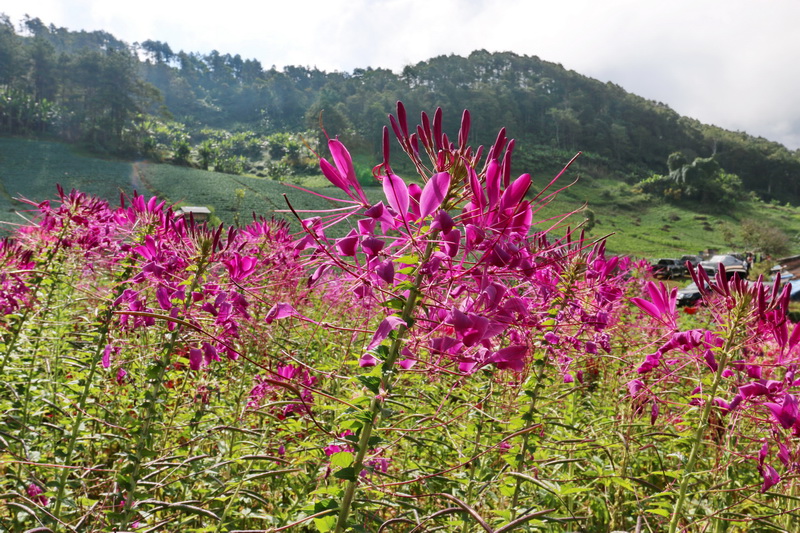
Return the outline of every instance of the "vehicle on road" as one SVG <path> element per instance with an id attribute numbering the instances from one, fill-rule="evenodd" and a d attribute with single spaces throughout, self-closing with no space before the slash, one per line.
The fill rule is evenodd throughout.
<path id="1" fill-rule="evenodd" d="M 681 263 L 685 265 L 688 261 L 693 267 L 697 267 L 702 260 L 702 258 L 698 255 L 684 255 L 680 257 Z"/>
<path id="2" fill-rule="evenodd" d="M 696 283 L 692 282 L 684 288 L 678 289 L 676 301 L 677 306 L 682 307 L 694 307 L 702 298 L 702 294 Z"/>
<path id="3" fill-rule="evenodd" d="M 677 259 L 663 258 L 651 264 L 651 272 L 654 277 L 664 279 L 670 279 L 684 276 L 688 273 L 684 263 Z"/>
<path id="4" fill-rule="evenodd" d="M 725 269 L 726 275 L 729 279 L 736 274 L 746 279 L 749 270 L 743 261 L 732 255 L 728 254 L 712 256 L 709 260 L 700 262 L 700 265 L 709 277 L 714 277 L 722 264 Z"/>

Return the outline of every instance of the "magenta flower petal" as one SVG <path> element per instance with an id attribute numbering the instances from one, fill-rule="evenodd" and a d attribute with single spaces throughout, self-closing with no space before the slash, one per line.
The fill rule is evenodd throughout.
<path id="1" fill-rule="evenodd" d="M 377 347 L 392 331 L 405 324 L 404 320 L 402 318 L 395 316 L 389 316 L 382 321 L 376 330 L 372 340 L 366 350 L 371 350 Z"/>
<path id="2" fill-rule="evenodd" d="M 28 497 L 32 500 L 37 504 L 41 506 L 47 506 L 50 500 L 45 496 L 42 488 L 35 484 L 31 482 L 28 486 L 26 490 Z"/>
<path id="3" fill-rule="evenodd" d="M 431 229 L 440 229 L 442 233 L 447 233 L 454 229 L 454 222 L 451 216 L 444 209 L 440 209 L 433 218 L 431 225 Z"/>
<path id="4" fill-rule="evenodd" d="M 523 174 L 511 183 L 510 187 L 505 190 L 500 201 L 500 209 L 516 208 L 520 204 L 531 185 L 531 178 L 529 174 Z"/>
<path id="5" fill-rule="evenodd" d="M 380 201 L 374 205 L 365 211 L 364 210 L 364 215 L 372 218 L 374 223 L 380 221 L 385 228 L 387 226 L 393 228 L 396 226 L 396 221 L 390 208 L 384 205 L 383 201 Z M 363 231 L 362 234 L 367 235 Z"/>
<path id="6" fill-rule="evenodd" d="M 354 229 L 347 236 L 336 241 L 336 246 L 341 256 L 355 257 L 359 238 Z"/>
<path id="7" fill-rule="evenodd" d="M 408 189 L 401 177 L 392 174 L 383 177 L 383 190 L 388 203 L 401 217 L 405 217 L 408 211 L 409 199 Z"/>
<path id="8" fill-rule="evenodd" d="M 388 284 L 392 284 L 394 280 L 395 272 L 394 262 L 391 259 L 387 259 L 379 264 L 376 269 L 376 274 L 383 280 Z"/>
<path id="9" fill-rule="evenodd" d="M 162 286 L 156 290 L 156 298 L 160 306 L 163 310 L 167 310 L 171 309 L 172 305 L 170 299 L 168 290 Z"/>
<path id="10" fill-rule="evenodd" d="M 433 175 L 426 184 L 421 194 L 420 201 L 420 218 L 424 218 L 438 209 L 441 205 L 448 192 L 450 184 L 450 174 L 446 172 L 440 172 Z"/>
<path id="11" fill-rule="evenodd" d="M 523 371 L 525 366 L 525 356 L 527 353 L 527 347 L 522 345 L 516 345 L 507 347 L 497 351 L 487 359 L 487 363 L 492 363 L 496 365 L 498 369 L 509 369 L 518 372 Z"/>
<path id="12" fill-rule="evenodd" d="M 641 390 L 645 388 L 645 384 L 639 379 L 630 380 L 626 385 L 628 389 L 629 393 L 632 397 L 637 395 Z"/>
<path id="13" fill-rule="evenodd" d="M 362 249 L 367 256 L 375 256 L 380 253 L 383 249 L 386 243 L 382 240 L 377 238 L 369 237 L 364 239 L 361 243 Z"/>
<path id="14" fill-rule="evenodd" d="M 335 186 L 350 194 L 348 181 L 340 175 L 339 171 L 325 159 L 321 157 L 320 162 L 320 168 L 324 176 Z"/>
<path id="15" fill-rule="evenodd" d="M 660 410 L 659 404 L 655 401 L 654 401 L 651 408 L 650 425 L 654 425 L 658 417 Z"/>
<path id="16" fill-rule="evenodd" d="M 634 297 L 629 300 L 633 303 L 643 311 L 653 317 L 659 319 L 661 315 L 659 307 L 649 301 L 643 299 L 638 297 Z"/>
<path id="17" fill-rule="evenodd" d="M 794 325 L 791 335 L 788 338 L 788 349 L 790 350 L 796 346 L 800 340 L 800 323 Z"/>
<path id="18" fill-rule="evenodd" d="M 769 392 L 765 385 L 759 382 L 752 382 L 746 384 L 739 387 L 739 392 L 743 399 L 747 399 L 756 396 L 766 395 Z"/>
<path id="19" fill-rule="evenodd" d="M 459 370 L 464 373 L 471 373 L 473 369 L 477 366 L 477 362 L 473 361 L 463 361 L 459 363 Z"/>
<path id="20" fill-rule="evenodd" d="M 461 237 L 461 232 L 457 229 L 453 228 L 452 230 L 448 232 L 443 235 L 443 248 L 445 252 L 449 257 L 454 258 L 458 253 L 460 247 Z"/>
<path id="21" fill-rule="evenodd" d="M 411 369 L 415 365 L 417 361 L 413 359 L 408 358 L 401 361 L 398 364 L 402 369 L 407 370 Z"/>
<path id="22" fill-rule="evenodd" d="M 203 351 L 197 348 L 192 348 L 189 352 L 189 358 L 190 368 L 193 370 L 198 370 L 201 368 L 203 361 Z"/>
<path id="23" fill-rule="evenodd" d="M 358 228 L 358 232 L 362 235 L 371 235 L 374 233 L 376 222 L 376 220 L 372 218 L 366 218 L 358 220 L 357 224 Z"/>
<path id="24" fill-rule="evenodd" d="M 337 139 L 330 139 L 328 142 L 328 146 L 335 163 L 336 167 L 339 171 L 341 176 L 345 178 L 350 185 L 358 187 L 358 183 L 351 157 L 344 144 Z"/>
<path id="25" fill-rule="evenodd" d="M 764 482 L 762 486 L 761 491 L 763 493 L 773 486 L 779 483 L 781 478 L 775 469 L 770 465 L 766 465 L 761 472 L 764 479 Z"/>
<path id="26" fill-rule="evenodd" d="M 415 221 L 423 217 L 420 210 L 420 203 L 422 192 L 422 190 L 417 183 L 412 183 L 408 185 L 408 191 L 410 199 L 410 205 L 409 207 Z"/>
<path id="27" fill-rule="evenodd" d="M 765 460 L 768 455 L 769 451 L 769 444 L 765 441 L 762 446 L 758 454 L 758 456 L 759 466 L 763 466 Z"/>
<path id="28" fill-rule="evenodd" d="M 372 367 L 377 365 L 381 363 L 381 360 L 375 357 L 372 353 L 367 352 L 361 356 L 359 362 L 359 366 L 363 368 L 366 367 Z"/>
<path id="29" fill-rule="evenodd" d="M 220 361 L 217 349 L 212 345 L 207 342 L 203 342 L 202 348 L 204 356 L 204 361 L 205 365 L 209 365 L 211 361 Z"/>
<path id="30" fill-rule="evenodd" d="M 779 451 L 777 455 L 778 459 L 782 462 L 784 466 L 789 467 L 791 460 L 790 453 L 788 449 L 784 444 L 780 443 L 779 446 Z"/>
<path id="31" fill-rule="evenodd" d="M 496 206 L 500 198 L 501 173 L 500 165 L 496 159 L 492 159 L 489 163 L 487 167 L 485 182 L 486 186 L 486 191 L 488 199 L 488 206 L 490 209 Z"/>
<path id="32" fill-rule="evenodd" d="M 797 419 L 798 415 L 798 410 L 797 399 L 789 393 L 785 393 L 784 395 L 782 404 L 780 404 L 769 402 L 765 402 L 764 405 L 769 408 L 776 420 L 784 429 L 788 429 L 792 427 Z"/>
<path id="33" fill-rule="evenodd" d="M 271 323 L 275 320 L 297 315 L 297 311 L 288 303 L 278 303 L 271 308 L 268 312 L 265 318 L 267 325 Z"/>
<path id="34" fill-rule="evenodd" d="M 113 347 L 109 344 L 105 346 L 105 347 L 102 358 L 102 364 L 103 368 L 109 368 L 111 363 L 110 358 L 112 348 Z"/>

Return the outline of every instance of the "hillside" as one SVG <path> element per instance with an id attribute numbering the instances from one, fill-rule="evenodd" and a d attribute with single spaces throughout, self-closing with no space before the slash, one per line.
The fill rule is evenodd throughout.
<path id="1" fill-rule="evenodd" d="M 75 152 L 73 148 L 63 143 L 0 138 L 0 179 L 4 187 L 0 195 L 0 221 L 18 225 L 31 206 L 12 199 L 22 197 L 37 201 L 54 198 L 56 183 L 105 198 L 114 204 L 118 203 L 120 192 L 156 195 L 172 204 L 208 206 L 217 220 L 230 224 L 250 221 L 253 215 L 291 217 L 286 211 L 285 194 L 296 210 L 318 210 L 337 206 L 320 198 L 268 179 L 249 176 L 238 176 L 150 162 L 100 159 Z M 599 176 L 592 159 L 579 159 L 562 179 L 562 186 L 578 180 L 536 213 L 539 227 L 577 225 L 588 217 L 583 210 L 561 222 L 560 215 L 580 209 L 585 204 L 593 213 L 594 225 L 588 233 L 595 239 L 609 234 L 608 247 L 610 252 L 651 258 L 659 256 L 676 256 L 708 249 L 744 249 L 740 224 L 750 218 L 765 226 L 777 228 L 792 237 L 800 235 L 800 209 L 752 200 L 739 203 L 734 211 L 705 205 L 676 206 L 650 200 L 611 178 Z M 551 179 L 552 173 L 518 165 L 515 172 L 529 171 L 534 178 L 534 190 L 538 191 Z M 338 196 L 338 189 L 327 187 L 323 177 L 306 177 L 304 184 L 328 196 Z M 383 192 L 373 186 L 367 193 L 377 199 Z M 791 253 L 800 253 L 797 241 L 793 239 Z"/>

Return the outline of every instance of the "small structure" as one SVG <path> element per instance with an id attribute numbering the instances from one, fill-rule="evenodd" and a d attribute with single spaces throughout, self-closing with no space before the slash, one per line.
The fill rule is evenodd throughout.
<path id="1" fill-rule="evenodd" d="M 208 221 L 210 217 L 211 212 L 207 207 L 199 206 L 184 206 L 179 208 L 179 215 L 186 217 L 192 216 L 196 222 L 201 222 Z"/>
<path id="2" fill-rule="evenodd" d="M 781 269 L 794 275 L 795 277 L 800 278 L 800 255 L 796 255 L 794 256 L 781 258 L 777 260 L 778 264 L 781 268 Z"/>

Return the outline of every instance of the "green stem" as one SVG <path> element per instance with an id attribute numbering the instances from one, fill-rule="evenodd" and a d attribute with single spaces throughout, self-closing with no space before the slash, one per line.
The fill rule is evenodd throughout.
<path id="1" fill-rule="evenodd" d="M 100 337 L 97 342 L 88 375 L 85 378 L 85 384 L 79 400 L 76 416 L 72 426 L 66 452 L 64 459 L 64 464 L 58 485 L 58 490 L 53 514 L 58 520 L 60 517 L 60 511 L 63 500 L 68 475 L 69 475 L 72 458 L 82 422 L 86 404 L 93 382 L 94 377 L 105 346 L 108 332 L 110 319 L 113 313 L 111 306 L 100 330 Z"/>
<path id="2" fill-rule="evenodd" d="M 145 394 L 145 403 L 146 407 L 144 421 L 138 432 L 138 436 L 128 490 L 122 515 L 121 528 L 125 529 L 130 522 L 142 461 L 147 450 L 152 450 L 152 446 L 148 445 L 150 438 L 150 431 L 154 422 L 165 375 L 171 364 L 171 358 L 182 331 L 182 327 L 178 325 L 172 332 L 161 359 L 157 360 L 158 372 L 151 382 L 148 390 Z M 191 303 L 193 291 L 197 288 L 200 279 L 203 275 L 210 249 L 205 247 L 205 242 L 194 278 L 188 289 L 186 299 L 183 304 L 185 313 Z"/>
<path id="3" fill-rule="evenodd" d="M 62 239 L 67 232 L 68 226 L 63 226 L 54 246 L 48 253 L 42 263 L 44 265 L 42 270 L 35 279 L 30 291 L 30 293 L 34 299 L 43 281 L 48 277 L 50 266 L 56 264 L 55 259 L 56 255 L 61 249 Z M 16 328 L 8 344 L 2 361 L 0 364 L 0 373 L 1 375 L 15 347 L 20 334 L 29 316 L 34 309 L 33 302 L 26 307 L 20 318 Z"/>
<path id="4" fill-rule="evenodd" d="M 709 393 L 706 397 L 702 412 L 692 440 L 692 446 L 689 457 L 684 468 L 678 496 L 669 525 L 669 533 L 676 533 L 683 506 L 685 502 L 690 479 L 694 474 L 694 468 L 699 452 L 703 445 L 703 437 L 708 427 L 708 423 L 716 392 L 722 380 L 723 373 L 727 364 L 730 351 L 733 345 L 733 339 L 736 335 L 743 310 L 741 305 L 732 327 L 729 332 L 729 336 L 722 351 L 716 372 Z"/>
<path id="5" fill-rule="evenodd" d="M 221 515 L 215 533 L 221 533 L 225 524 L 226 518 L 234 502 L 237 501 L 238 495 L 245 481 L 253 466 L 254 462 L 250 461 L 247 466 L 244 473 L 239 476 L 239 480 L 233 493 L 230 497 Z M 232 381 L 238 381 L 240 385 L 237 404 L 241 404 L 243 400 L 247 402 L 247 396 L 243 394 L 243 384 L 246 382 L 242 375 L 242 379 Z M 266 438 L 270 431 L 264 430 L 262 426 L 262 433 L 256 448 L 258 450 L 263 449 Z M 237 421 L 244 416 L 239 414 L 241 411 L 237 410 L 234 415 L 231 425 L 235 426 Z M 231 460 L 233 458 L 233 436 L 229 451 Z"/>
<path id="6" fill-rule="evenodd" d="M 23 418 L 21 438 L 26 439 L 29 419 L 28 409 L 31 397 L 31 383 L 33 375 L 36 370 L 36 364 L 37 356 L 42 339 L 42 330 L 46 328 L 42 325 L 34 343 L 32 351 L 32 358 L 27 378 L 27 383 L 25 399 L 23 405 Z M 58 283 L 53 283 L 48 293 L 43 309 L 50 310 L 55 290 L 58 286 Z M 59 309 L 58 313 L 54 319 L 57 321 L 60 320 L 62 309 Z M 57 352 L 60 352 L 60 345 L 57 345 Z M 56 353 L 56 359 L 58 359 L 58 353 Z M 43 318 L 40 323 L 44 322 Z"/>
<path id="7" fill-rule="evenodd" d="M 395 371 L 394 366 L 400 354 L 403 342 L 408 329 L 407 325 L 401 325 L 393 342 L 386 360 L 383 364 L 379 392 L 373 398 L 367 411 L 368 415 L 362 427 L 359 441 L 357 445 L 357 453 L 352 466 L 353 470 L 353 476 L 346 487 L 334 533 L 342 533 L 345 529 L 357 486 L 376 420 L 380 413 L 385 397 L 390 391 Z M 423 277 L 422 272 L 418 270 L 402 311 L 401 317 L 405 324 L 410 324 L 420 293 L 420 288 Z M 434 249 L 434 238 L 430 238 L 425 251 L 418 265 L 424 265 L 429 259 Z"/>
<path id="8" fill-rule="evenodd" d="M 85 410 L 86 403 L 89 395 L 98 364 L 102 359 L 102 353 L 105 348 L 114 312 L 113 302 L 124 292 L 125 284 L 120 282 L 99 322 L 99 337 L 96 343 L 91 365 L 79 401 L 78 410 L 71 430 L 64 461 L 64 467 L 71 466 L 72 457 Z M 59 479 L 58 490 L 53 515 L 58 519 L 65 491 L 67 478 L 70 472 L 69 468 L 64 468 Z M 118 279 L 123 281 L 127 279 L 132 269 L 130 263 L 123 271 Z"/>
<path id="9" fill-rule="evenodd" d="M 476 466 L 480 459 L 477 458 L 470 462 L 469 471 L 469 480 L 467 490 L 467 504 L 471 503 L 475 481 L 474 481 Z M 483 423 L 483 409 L 479 409 L 478 412 L 479 416 L 478 425 L 475 437 L 474 445 L 475 449 L 475 456 L 480 452 L 480 440 L 482 435 Z M 462 525 L 462 533 L 468 533 L 470 522 L 466 516 Z"/>
<path id="10" fill-rule="evenodd" d="M 544 376 L 547 365 L 547 355 L 545 354 L 541 360 L 540 366 L 536 375 L 536 383 L 532 392 L 527 414 L 527 419 L 525 429 L 530 428 L 533 424 L 533 418 L 539 393 L 543 387 Z M 526 431 L 524 435 L 521 449 L 519 462 L 517 468 L 520 472 L 524 470 L 527 455 L 530 432 Z M 515 483 L 515 487 L 511 507 L 511 520 L 515 520 L 518 502 L 522 483 L 522 479 L 518 477 Z"/>
<path id="11" fill-rule="evenodd" d="M 159 369 L 146 394 L 146 410 L 144 416 L 144 422 L 139 431 L 136 447 L 136 451 L 133 461 L 133 467 L 130 478 L 129 486 L 122 515 L 121 529 L 125 529 L 130 522 L 135 494 L 138 484 L 139 474 L 144 454 L 150 447 L 147 442 L 150 437 L 150 429 L 155 418 L 159 395 L 162 387 L 164 376 L 171 362 L 171 356 L 178 339 L 180 328 L 175 328 L 165 349 L 163 357 L 158 361 Z"/>

